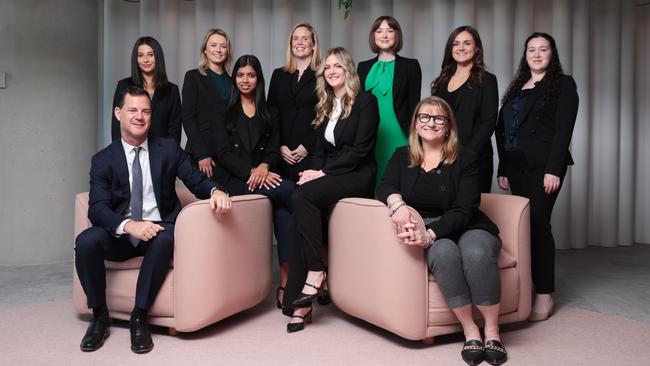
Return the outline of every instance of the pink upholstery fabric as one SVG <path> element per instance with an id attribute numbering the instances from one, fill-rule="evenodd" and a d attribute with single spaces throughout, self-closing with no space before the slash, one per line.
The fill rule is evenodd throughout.
<path id="1" fill-rule="evenodd" d="M 392 332 L 405 338 L 415 340 L 460 331 L 461 327 L 449 308 L 433 277 L 428 272 L 423 249 L 404 246 L 398 241 L 385 205 L 376 200 L 349 198 L 339 201 L 332 213 L 329 230 L 329 283 L 332 300 L 341 310 Z M 521 197 L 492 194 L 482 194 L 481 209 L 498 225 L 503 245 L 499 259 L 502 287 L 502 297 L 500 311 L 500 324 L 524 320 L 529 314 L 531 306 L 530 247 L 529 209 L 528 200 Z"/>
<path id="2" fill-rule="evenodd" d="M 153 324 L 170 327 L 182 332 L 194 331 L 241 311 L 256 305 L 268 295 L 271 283 L 271 252 L 272 240 L 270 203 L 266 197 L 259 195 L 234 196 L 232 213 L 223 216 L 215 214 L 210 208 L 208 201 L 199 201 L 186 189 L 176 189 L 183 207 L 176 222 L 173 268 L 169 273 L 150 311 L 149 321 Z M 107 303 L 113 318 L 128 319 L 134 303 L 135 287 L 142 256 L 122 262 L 107 262 Z M 79 193 L 75 201 L 75 236 L 91 225 L 87 218 L 88 193 Z M 73 294 L 76 309 L 81 313 L 91 313 L 86 304 L 86 298 L 75 271 Z"/>

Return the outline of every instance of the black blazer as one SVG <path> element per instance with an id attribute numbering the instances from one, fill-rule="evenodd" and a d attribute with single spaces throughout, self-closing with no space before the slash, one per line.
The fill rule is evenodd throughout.
<path id="1" fill-rule="evenodd" d="M 268 97 L 268 104 L 279 111 L 280 145 L 285 145 L 292 150 L 301 144 L 309 151 L 313 150 L 314 132 L 312 124 L 315 118 L 315 112 L 314 108 L 318 101 L 315 92 L 316 79 L 314 71 L 308 68 L 304 72 L 298 83 L 294 85 L 293 80 L 297 77 L 297 73 L 289 73 L 278 67 L 273 73 L 269 86 Z"/>
<path id="2" fill-rule="evenodd" d="M 167 84 L 156 89 L 151 104 L 152 109 L 151 126 L 149 132 L 149 136 L 167 137 L 173 137 L 180 145 L 181 137 L 181 101 L 178 86 L 168 81 Z M 114 110 L 118 103 L 120 96 L 128 86 L 135 85 L 131 77 L 129 77 L 119 81 L 116 87 L 113 102 L 113 108 L 111 112 L 112 119 L 111 128 L 111 134 L 112 140 L 120 139 L 121 135 L 120 130 L 120 123 L 115 116 Z"/>
<path id="3" fill-rule="evenodd" d="M 483 229 L 495 235 L 499 233 L 498 228 L 479 208 L 481 198 L 479 169 L 476 160 L 476 155 L 472 150 L 461 148 L 460 154 L 453 164 L 440 166 L 442 184 L 438 187 L 430 187 L 440 191 L 443 198 L 442 204 L 444 212 L 439 221 L 430 223 L 426 226 L 432 229 L 438 238 L 449 238 L 456 240 L 464 232 L 470 229 Z M 405 146 L 397 149 L 389 161 L 381 183 L 377 189 L 377 198 L 383 202 L 393 193 L 401 194 L 404 201 L 409 204 L 411 192 L 421 171 L 419 166 L 409 168 L 409 147 Z"/>
<path id="4" fill-rule="evenodd" d="M 492 144 L 490 140 L 496 126 L 498 113 L 498 89 L 496 76 L 488 72 L 484 72 L 482 78 L 482 84 L 479 86 L 469 86 L 461 88 L 457 97 L 455 105 L 452 106 L 457 123 L 458 135 L 459 143 L 465 147 L 469 147 L 477 153 L 479 157 L 484 158 L 493 156 Z"/>
<path id="5" fill-rule="evenodd" d="M 529 168 L 544 168 L 546 173 L 561 177 L 563 176 L 568 165 L 573 165 L 574 161 L 569 151 L 570 144 L 578 110 L 579 100 L 577 89 L 574 79 L 568 75 L 561 75 L 559 82 L 559 93 L 556 103 L 552 103 L 543 98 L 541 88 L 536 87 L 532 94 L 528 98 L 522 112 L 518 129 L 516 133 Z M 510 108 L 510 103 L 505 103 L 500 111 L 496 131 L 496 136 L 499 159 L 498 176 L 506 176 L 507 159 L 504 148 L 505 131 L 503 117 L 503 108 Z"/>
<path id="6" fill-rule="evenodd" d="M 230 194 L 236 195 L 245 194 L 244 187 L 252 169 L 262 163 L 268 163 L 270 171 L 276 172 L 280 161 L 279 148 L 280 134 L 278 126 L 278 113 L 271 108 L 271 121 L 265 122 L 259 119 L 259 124 L 252 126 L 250 139 L 253 146 L 249 148 L 248 131 L 240 131 L 237 127 L 237 121 L 232 120 L 226 121 L 222 120 L 217 127 L 217 157 L 215 169 L 215 180 L 223 184 Z M 236 119 L 244 112 L 240 109 L 239 113 L 234 115 Z"/>
<path id="7" fill-rule="evenodd" d="M 130 203 L 130 190 L 129 175 L 126 157 L 121 140 L 114 140 L 111 144 L 93 156 L 90 173 L 90 184 L 88 216 L 93 225 L 105 228 L 108 232 L 114 232 L 121 222 L 126 219 L 125 215 Z M 174 223 L 181 207 L 175 189 L 176 177 L 179 177 L 192 193 L 201 199 L 209 199 L 212 188 L 219 187 L 194 167 L 188 157 L 175 140 L 168 138 L 158 138 L 152 135 L 148 140 L 150 166 L 154 192 L 162 222 Z"/>
<path id="8" fill-rule="evenodd" d="M 317 128 L 312 159 L 312 168 L 318 170 L 322 169 L 325 174 L 336 175 L 351 174 L 349 184 L 357 187 L 361 185 L 371 191 L 376 178 L 376 163 L 374 153 L 379 120 L 377 100 L 374 95 L 366 92 L 360 91 L 352 107 L 350 115 L 345 119 L 339 119 L 334 129 L 336 147 L 329 143 L 325 138 L 324 134 L 328 121 L 326 120 Z"/>
<path id="9" fill-rule="evenodd" d="M 188 139 L 186 146 L 187 153 L 191 155 L 194 160 L 199 160 L 208 157 L 216 158 L 217 154 L 217 148 L 216 143 L 218 124 L 222 123 L 227 101 L 221 100 L 216 86 L 213 80 L 207 75 L 201 75 L 197 68 L 189 71 L 185 75 L 182 90 L 183 101 L 182 116 L 183 125 Z"/>
<path id="10" fill-rule="evenodd" d="M 400 126 L 406 137 L 409 136 L 411 118 L 416 106 L 420 100 L 421 92 L 421 83 L 422 75 L 420 66 L 418 60 L 403 57 L 396 55 L 394 76 L 393 83 L 393 107 Z M 372 66 L 378 61 L 378 57 L 359 63 L 357 70 L 360 80 L 362 89 L 365 90 L 365 81 Z"/>

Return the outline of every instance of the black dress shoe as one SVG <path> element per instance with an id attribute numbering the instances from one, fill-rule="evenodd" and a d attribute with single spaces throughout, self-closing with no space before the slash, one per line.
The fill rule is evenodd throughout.
<path id="1" fill-rule="evenodd" d="M 507 353 L 502 343 L 496 340 L 487 340 L 485 343 L 485 361 L 492 365 L 500 365 L 507 361 Z"/>
<path id="2" fill-rule="evenodd" d="M 135 317 L 130 320 L 131 350 L 135 353 L 146 353 L 152 350 L 153 344 L 150 331 L 145 321 L 145 317 Z"/>
<path id="3" fill-rule="evenodd" d="M 80 345 L 80 349 L 85 352 L 89 352 L 94 351 L 102 347 L 106 338 L 110 335 L 109 322 L 108 318 L 99 317 L 101 318 L 93 318 L 90 323 Z"/>
<path id="4" fill-rule="evenodd" d="M 462 350 L 461 355 L 463 359 L 468 365 L 473 366 L 480 364 L 484 360 L 485 354 L 483 343 L 479 340 L 470 340 L 465 342 Z"/>
<path id="5" fill-rule="evenodd" d="M 310 309 L 306 315 L 302 316 L 296 315 L 292 315 L 292 318 L 299 318 L 303 320 L 302 322 L 292 323 L 288 323 L 287 326 L 287 331 L 288 333 L 297 332 L 303 330 L 305 327 L 306 323 L 311 323 L 312 317 L 312 309 Z"/>

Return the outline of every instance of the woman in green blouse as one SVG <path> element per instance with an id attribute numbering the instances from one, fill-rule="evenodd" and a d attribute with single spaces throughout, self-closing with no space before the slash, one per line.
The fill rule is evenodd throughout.
<path id="1" fill-rule="evenodd" d="M 398 21 L 391 16 L 380 16 L 373 23 L 369 36 L 370 49 L 378 56 L 358 64 L 358 73 L 362 88 L 374 95 L 378 99 L 380 121 L 375 152 L 377 163 L 377 182 L 380 181 L 388 161 L 397 147 L 408 145 L 409 123 L 415 107 L 420 100 L 421 86 L 421 69 L 417 59 L 403 58 L 396 53 L 402 49 L 403 39 L 401 27 Z"/>

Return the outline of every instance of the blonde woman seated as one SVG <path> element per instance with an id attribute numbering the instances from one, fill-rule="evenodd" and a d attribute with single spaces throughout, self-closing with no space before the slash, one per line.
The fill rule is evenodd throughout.
<path id="1" fill-rule="evenodd" d="M 499 365 L 506 361 L 507 355 L 499 336 L 498 318 L 501 289 L 497 260 L 501 245 L 496 225 L 478 209 L 480 202 L 480 176 L 475 153 L 458 145 L 457 138 L 457 126 L 450 106 L 439 97 L 428 97 L 418 104 L 410 124 L 409 146 L 398 148 L 390 159 L 381 183 L 377 190 L 377 198 L 387 203 L 400 240 L 406 245 L 416 245 L 425 248 L 430 271 L 435 275 L 438 284 L 450 307 L 462 325 L 466 341 L 461 353 L 463 359 L 470 365 L 476 365 L 484 360 L 493 365 Z M 472 316 L 472 305 L 476 306 L 485 319 L 485 345 L 482 341 L 480 331 Z M 410 214 L 406 205 L 413 207 L 424 219 L 426 231 L 418 229 L 418 223 Z"/>

